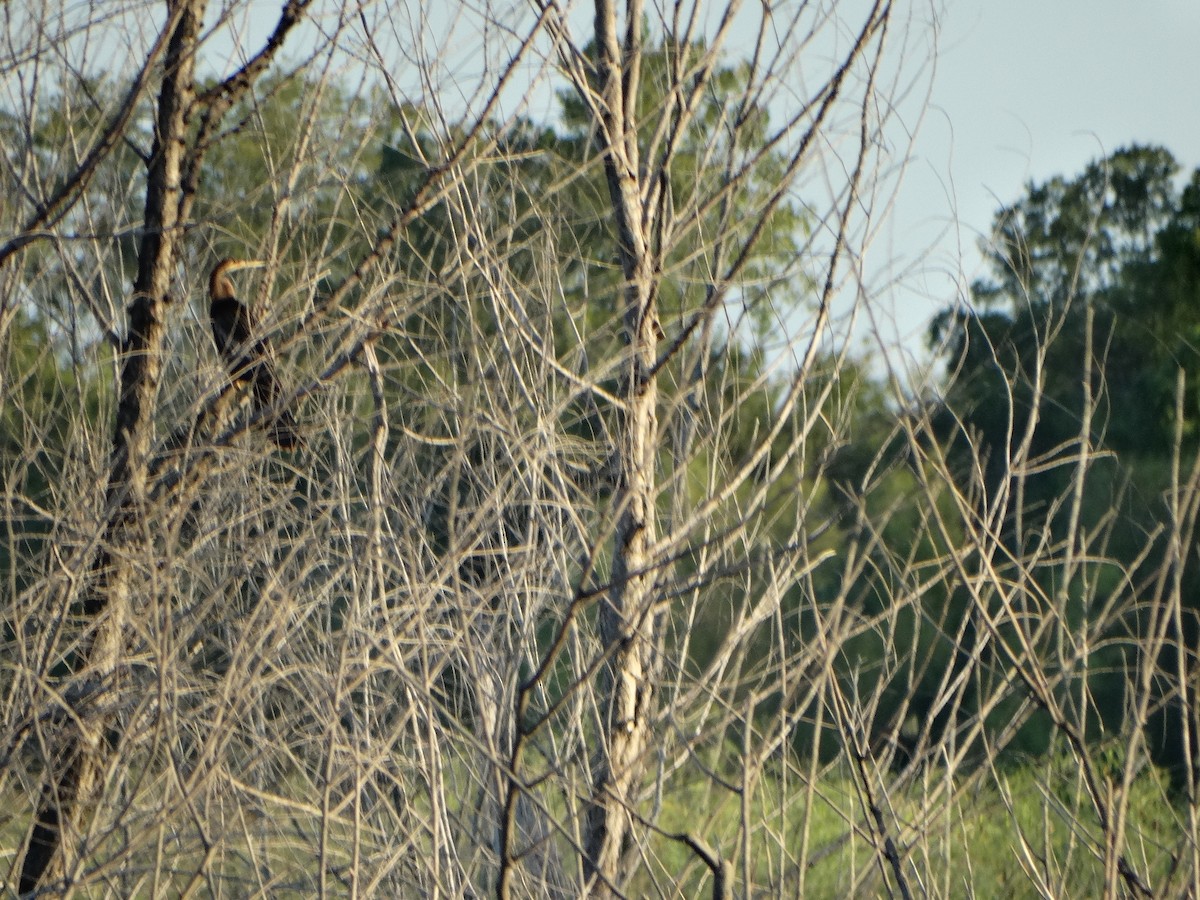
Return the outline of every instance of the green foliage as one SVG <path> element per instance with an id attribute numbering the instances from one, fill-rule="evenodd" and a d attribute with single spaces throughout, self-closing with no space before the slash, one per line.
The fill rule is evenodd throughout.
<path id="1" fill-rule="evenodd" d="M 1079 569 L 1065 585 L 1059 566 L 1042 566 L 1037 580 L 1047 596 L 1069 596 L 1071 620 L 1080 624 L 1115 592 L 1130 614 L 1106 635 L 1107 650 L 1093 658 L 1097 674 L 1090 689 L 1101 724 L 1119 729 L 1126 713 L 1122 682 L 1141 655 L 1127 649 L 1144 636 L 1145 618 L 1134 612 L 1142 597 L 1121 587 L 1120 573 L 1154 572 L 1165 564 L 1166 542 L 1147 545 L 1148 537 L 1169 514 L 1165 503 L 1177 433 L 1185 458 L 1200 446 L 1200 231 L 1200 170 L 1180 190 L 1175 159 L 1163 148 L 1133 146 L 1089 165 L 1080 175 L 1030 185 L 1023 199 L 997 212 L 993 242 L 984 246 L 992 276 L 973 285 L 974 307 L 947 309 L 934 320 L 930 335 L 955 373 L 934 416 L 935 436 L 947 446 L 964 491 L 972 490 L 976 460 L 982 461 L 981 505 L 1014 485 L 1003 537 L 1009 550 L 1018 557 L 1037 541 L 1058 547 L 1087 533 L 1096 562 Z M 1180 762 L 1189 757 L 1169 700 L 1150 737 L 1160 760 Z M 1183 574 L 1184 630 L 1173 637 L 1195 646 L 1198 573 L 1190 560 Z M 1068 498 L 1079 479 L 1085 484 L 1077 522 Z M 1082 470 L 1076 454 L 1083 436 L 1092 459 Z M 1031 422 L 1034 427 L 1027 457 L 1017 458 Z M 1182 378 L 1183 406 L 1177 406 L 1176 385 Z"/>
<path id="2" fill-rule="evenodd" d="M 1112 449 L 1155 452 L 1171 441 L 1174 429 L 1174 392 L 1177 372 L 1189 373 L 1183 428 L 1191 440 L 1200 408 L 1200 346 L 1193 338 L 1200 325 L 1200 282 L 1192 277 L 1200 268 L 1200 171 L 1182 193 L 1175 186 L 1176 162 L 1165 149 L 1134 146 L 1090 165 L 1075 179 L 1054 178 L 1042 185 L 1030 185 L 1024 199 L 997 212 L 994 241 L 984 246 L 992 276 L 972 286 L 975 309 L 951 308 L 936 317 L 930 336 L 961 374 L 950 386 L 945 405 L 979 430 L 988 447 L 1014 446 L 1025 426 L 1039 379 L 1043 390 L 1034 454 L 1049 452 L 1080 433 L 1089 315 L 1093 397 L 1099 398 L 1091 440 Z"/>
<path id="3" fill-rule="evenodd" d="M 63 480 L 70 466 L 72 450 L 87 442 L 102 425 L 108 371 L 97 364 L 95 348 L 80 348 L 44 314 L 37 314 L 35 305 L 15 307 L 0 340 L 0 494 L 5 498 L 0 509 L 0 577 L 10 579 L 9 586 L 19 590 L 37 576 L 45 537 L 59 524 L 48 511 L 59 508 L 64 492 Z"/>
<path id="4" fill-rule="evenodd" d="M 790 272 L 810 223 L 800 205 L 785 200 L 770 213 L 755 244 L 750 246 L 750 225 L 778 188 L 788 159 L 778 152 L 761 153 L 770 127 L 768 110 L 749 99 L 741 88 L 750 78 L 749 64 L 742 62 L 716 70 L 696 112 L 673 146 L 667 198 L 677 206 L 677 233 L 662 265 L 664 275 L 657 303 L 667 323 L 697 309 L 706 298 L 717 259 L 697 255 L 697 248 L 712 246 L 711 236 L 719 234 L 725 265 L 749 248 L 750 258 L 743 274 L 740 301 L 750 313 L 758 342 L 766 338 L 772 321 L 770 308 L 760 301 L 769 294 L 776 310 L 800 304 L 813 296 L 812 287 L 802 278 L 781 279 L 781 273 Z M 651 165 L 665 152 L 669 85 L 680 83 L 676 73 L 683 73 L 684 85 L 701 64 L 705 47 L 699 43 L 684 47 L 666 39 L 643 56 L 637 111 L 639 153 Z M 560 92 L 562 131 L 558 147 L 570 164 L 588 173 L 587 187 L 576 199 L 575 208 L 606 230 L 610 202 L 601 164 L 592 147 L 592 113 L 574 92 Z M 602 320 L 619 314 L 619 308 L 610 305 L 620 294 L 613 288 L 620 276 L 611 249 L 595 261 L 608 276 L 598 282 L 590 315 Z M 757 154 L 762 154 L 751 168 L 745 164 Z"/>
<path id="5" fill-rule="evenodd" d="M 933 321 L 932 337 L 955 372 L 934 425 L 939 437 L 958 447 L 965 464 L 968 441 L 979 451 L 986 464 L 984 483 L 990 497 L 998 489 L 1035 413 L 1037 418 L 1028 458 L 1052 463 L 1024 480 L 1027 512 L 1051 510 L 1075 474 L 1065 461 L 1082 430 L 1085 403 L 1092 402 L 1089 444 L 1120 454 L 1116 469 L 1100 468 L 1100 479 L 1118 484 L 1127 478 L 1135 487 L 1124 512 L 1135 527 L 1148 527 L 1161 513 L 1152 498 L 1161 488 L 1162 467 L 1140 462 L 1167 458 L 1177 428 L 1182 429 L 1186 448 L 1195 447 L 1200 409 L 1200 345 L 1191 337 L 1200 327 L 1200 282 L 1190 276 L 1200 270 L 1199 171 L 1182 194 L 1175 186 L 1176 162 L 1164 149 L 1133 147 L 1093 164 L 1075 179 L 1054 178 L 1042 185 L 1030 185 L 1026 198 L 996 214 L 996 242 L 987 249 L 993 277 L 974 285 L 975 308 L 948 308 Z M 1175 384 L 1182 372 L 1186 383 L 1182 422 L 1176 420 Z"/>

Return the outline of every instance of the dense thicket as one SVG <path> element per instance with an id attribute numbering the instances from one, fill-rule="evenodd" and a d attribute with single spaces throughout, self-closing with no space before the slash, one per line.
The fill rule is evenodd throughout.
<path id="1" fill-rule="evenodd" d="M 869 250 L 907 77 L 908 42 L 891 3 L 769 6 L 706 20 L 702 8 L 596 5 L 582 38 L 556 4 L 469 7 L 404 28 L 400 5 L 287 2 L 259 45 L 246 41 L 240 5 L 171 0 L 162 8 L 130 0 L 99 21 L 84 6 L 5 13 L 0 78 L 0 394 L 0 563 L 7 595 L 0 649 L 0 795 L 15 812 L 0 827 L 19 890 L 232 896 L 821 896 L 985 893 L 994 883 L 1040 895 L 1184 893 L 1200 884 L 1194 743 L 1194 524 L 1200 505 L 1194 345 L 1200 174 L 1182 187 L 1167 151 L 1134 147 L 1041 186 L 998 214 L 988 277 L 930 328 L 941 373 L 929 394 L 878 376 L 888 360 L 854 359 L 855 319 L 877 297 Z M 211 346 L 205 275 L 225 255 L 263 260 L 235 283 L 273 349 L 280 390 L 305 439 L 285 453 Z M 101 78 L 91 48 L 116 33 L 132 51 Z"/>

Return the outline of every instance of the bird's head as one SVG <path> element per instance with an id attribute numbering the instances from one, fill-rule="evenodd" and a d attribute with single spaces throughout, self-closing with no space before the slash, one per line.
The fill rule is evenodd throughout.
<path id="1" fill-rule="evenodd" d="M 224 299 L 233 299 L 235 295 L 232 282 L 228 277 L 230 273 L 247 268 L 256 268 L 264 266 L 265 262 L 261 260 L 248 259 L 224 258 L 216 264 L 210 275 L 209 291 L 211 300 Z"/>

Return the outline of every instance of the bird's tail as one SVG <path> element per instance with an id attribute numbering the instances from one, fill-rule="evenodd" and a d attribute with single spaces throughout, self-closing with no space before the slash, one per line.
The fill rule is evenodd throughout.
<path id="1" fill-rule="evenodd" d="M 275 409 L 266 423 L 267 433 L 274 443 L 282 449 L 293 449 L 303 445 L 296 420 L 291 411 L 285 408 L 277 408 L 282 395 L 282 389 L 270 366 L 261 362 L 253 372 L 252 381 L 256 404 L 259 411 Z"/>

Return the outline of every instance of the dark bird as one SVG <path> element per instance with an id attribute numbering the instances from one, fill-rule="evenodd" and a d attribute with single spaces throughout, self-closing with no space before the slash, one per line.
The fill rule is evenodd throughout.
<path id="1" fill-rule="evenodd" d="M 242 269 L 263 266 L 263 261 L 226 258 L 217 263 L 210 275 L 210 314 L 215 345 L 234 383 L 250 383 L 258 411 L 272 410 L 267 426 L 270 437 L 280 448 L 291 449 L 300 443 L 296 420 L 288 409 L 277 409 L 283 390 L 275 373 L 270 346 L 266 336 L 257 336 L 258 324 L 248 307 L 237 299 L 229 273 Z"/>

